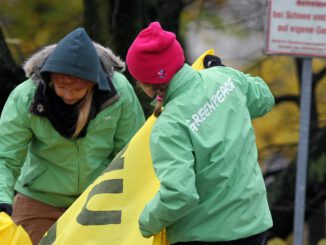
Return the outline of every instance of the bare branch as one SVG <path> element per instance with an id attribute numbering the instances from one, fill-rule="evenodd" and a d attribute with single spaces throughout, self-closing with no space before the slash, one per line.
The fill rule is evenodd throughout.
<path id="1" fill-rule="evenodd" d="M 293 102 L 297 104 L 299 107 L 300 103 L 300 96 L 296 95 L 285 95 L 281 96 L 275 97 L 275 104 L 278 104 L 284 102 Z"/>
<path id="2" fill-rule="evenodd" d="M 326 74 L 326 67 L 324 67 L 321 71 L 316 74 L 313 75 L 313 81 L 314 83 L 318 83 L 318 81 L 320 81 Z"/>

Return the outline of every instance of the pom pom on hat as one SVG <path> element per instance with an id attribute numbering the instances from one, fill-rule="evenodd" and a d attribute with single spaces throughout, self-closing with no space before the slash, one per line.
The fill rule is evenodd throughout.
<path id="1" fill-rule="evenodd" d="M 126 61 L 128 69 L 131 75 L 141 83 L 154 84 L 168 83 L 179 69 L 184 65 L 185 59 L 182 47 L 176 39 L 176 37 L 174 33 L 163 30 L 158 22 L 153 22 L 146 28 L 140 32 L 130 47 L 127 54 Z"/>

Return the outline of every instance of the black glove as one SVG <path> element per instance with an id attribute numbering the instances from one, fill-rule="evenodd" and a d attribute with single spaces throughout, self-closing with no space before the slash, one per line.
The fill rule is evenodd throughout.
<path id="1" fill-rule="evenodd" d="M 11 216 L 12 214 L 12 205 L 10 204 L 4 203 L 0 203 L 0 212 L 4 211 L 5 212 L 9 215 Z"/>
<path id="2" fill-rule="evenodd" d="M 207 55 L 204 57 L 204 61 L 203 63 L 205 68 L 209 68 L 215 66 L 225 66 L 222 63 L 221 59 L 218 57 L 214 55 Z"/>

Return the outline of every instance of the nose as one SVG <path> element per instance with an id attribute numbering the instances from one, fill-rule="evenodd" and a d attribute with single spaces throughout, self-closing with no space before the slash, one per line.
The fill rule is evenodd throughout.
<path id="1" fill-rule="evenodd" d="M 70 101 L 68 100 L 73 100 L 74 98 L 74 96 L 73 91 L 72 93 L 69 89 L 65 89 L 63 93 L 63 97 L 64 99 Z"/>
<path id="2" fill-rule="evenodd" d="M 74 92 L 71 91 L 66 89 L 62 94 L 61 97 L 65 103 L 70 104 L 72 104 L 76 102 L 77 101 L 76 94 L 75 96 Z"/>

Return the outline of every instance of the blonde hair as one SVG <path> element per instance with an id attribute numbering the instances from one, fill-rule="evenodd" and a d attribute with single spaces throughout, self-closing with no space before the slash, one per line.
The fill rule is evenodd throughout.
<path id="1" fill-rule="evenodd" d="M 88 121 L 92 103 L 93 97 L 93 88 L 88 88 L 86 93 L 79 105 L 79 111 L 78 118 L 76 124 L 75 131 L 72 136 L 73 138 L 77 137 L 82 130 L 84 128 Z"/>
<path id="2" fill-rule="evenodd" d="M 91 86 L 93 87 L 88 88 L 86 92 L 79 105 L 78 118 L 76 123 L 75 130 L 72 136 L 74 138 L 76 138 L 82 130 L 88 121 L 89 116 L 93 98 L 93 93 L 94 89 L 92 88 L 95 86 Z M 49 83 L 49 87 L 54 88 L 54 82 L 51 80 Z"/>

